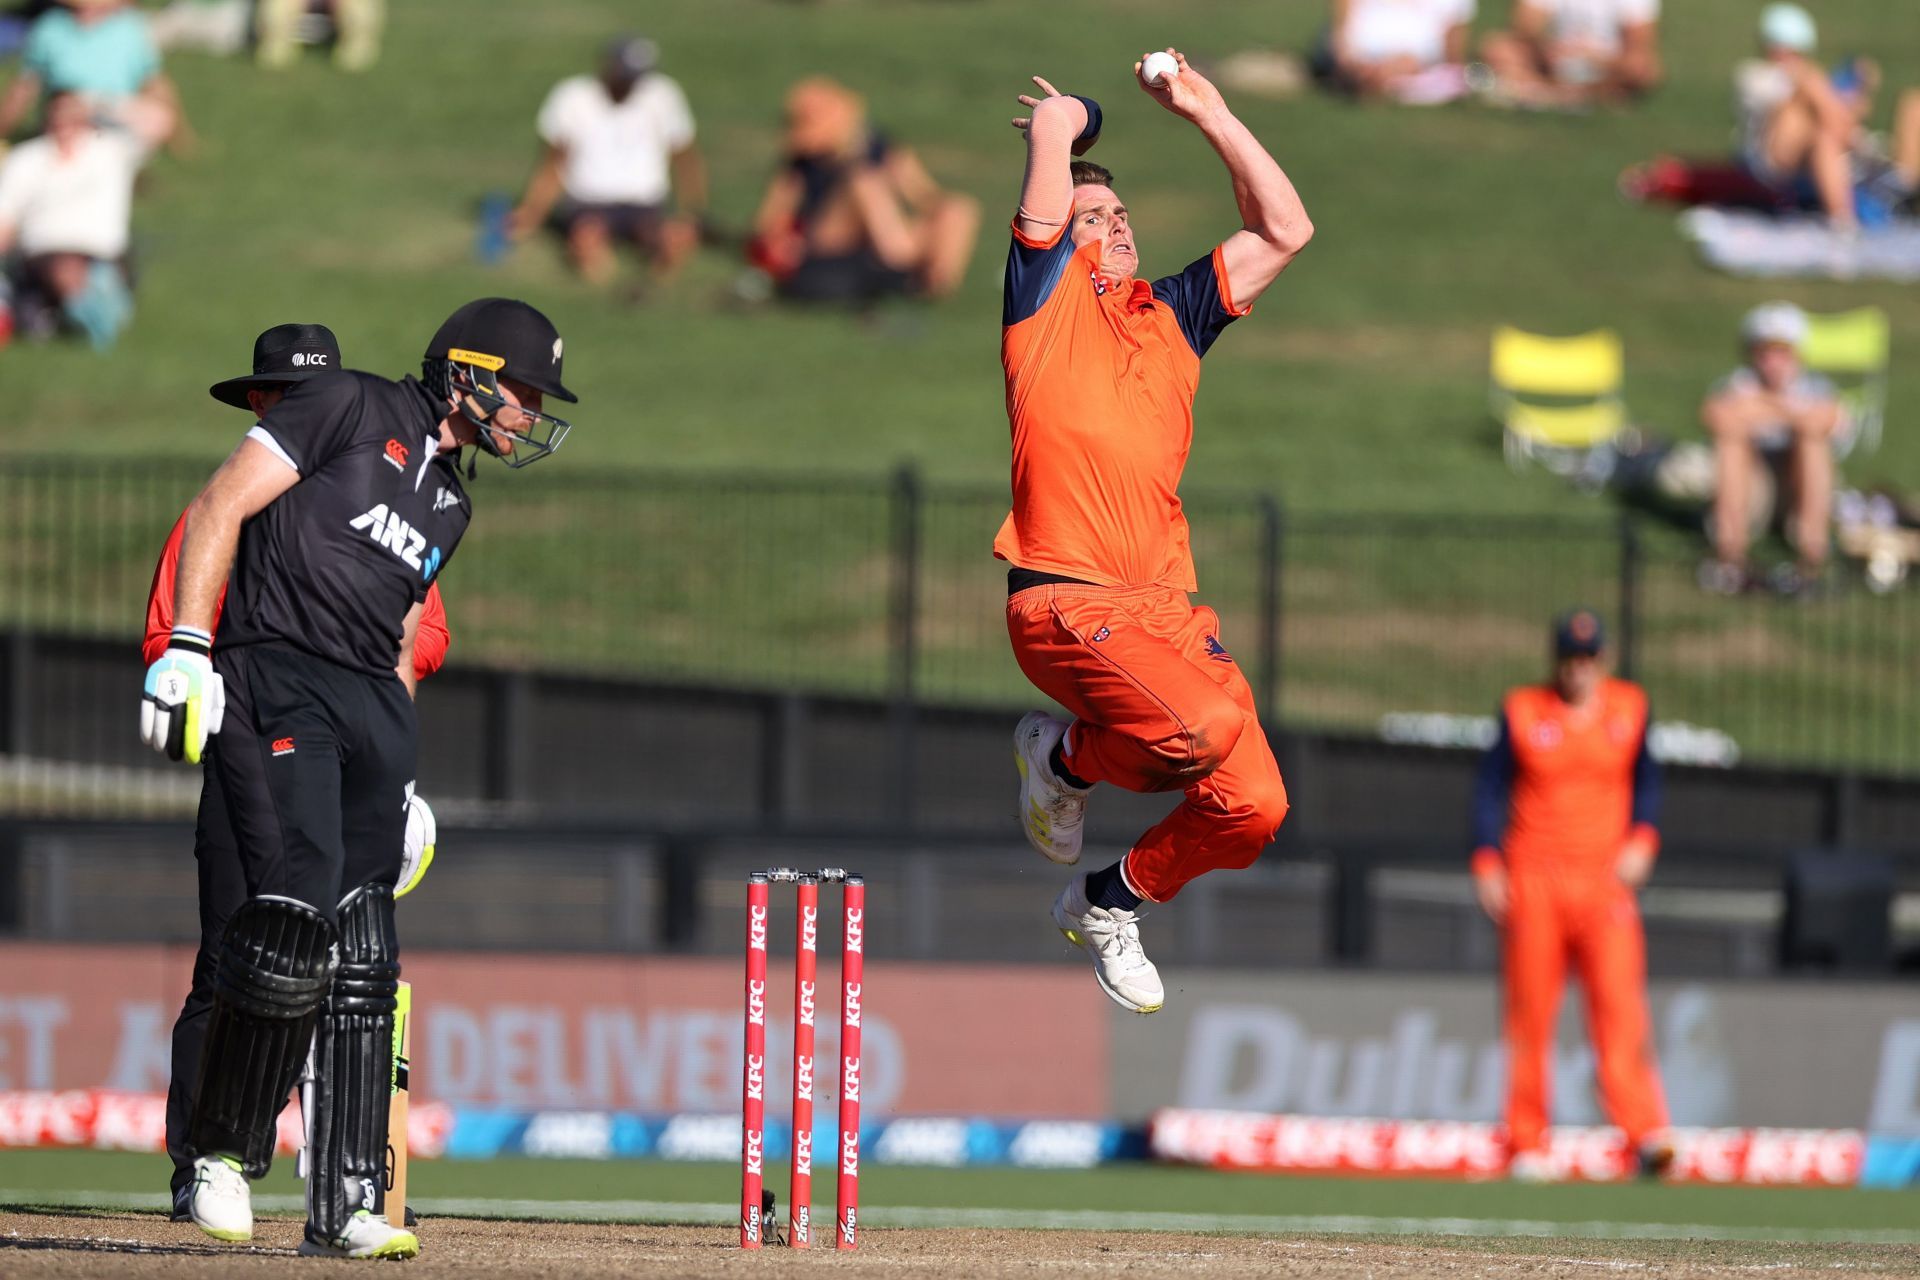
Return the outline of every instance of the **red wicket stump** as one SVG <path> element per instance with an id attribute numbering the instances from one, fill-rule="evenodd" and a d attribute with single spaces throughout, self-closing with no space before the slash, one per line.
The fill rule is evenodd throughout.
<path id="1" fill-rule="evenodd" d="M 857 1242 L 861 1020 L 864 978 L 864 879 L 834 867 L 812 873 L 777 867 L 748 877 L 743 1085 L 741 1248 L 761 1248 L 769 1231 L 761 1219 L 764 1181 L 768 943 L 771 883 L 788 881 L 796 885 L 793 1088 L 788 1245 L 802 1249 L 812 1245 L 812 1193 L 819 894 L 821 881 L 841 884 L 843 906 L 839 1136 L 837 1145 L 836 1248 L 853 1249 Z"/>

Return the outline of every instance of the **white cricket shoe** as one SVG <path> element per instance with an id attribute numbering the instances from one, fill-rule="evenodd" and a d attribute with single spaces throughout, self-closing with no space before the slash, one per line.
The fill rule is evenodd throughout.
<path id="1" fill-rule="evenodd" d="M 354 1213 L 341 1235 L 326 1244 L 304 1238 L 298 1249 L 299 1255 L 366 1259 L 404 1259 L 416 1257 L 421 1251 L 420 1242 L 414 1232 L 393 1227 L 386 1218 L 363 1209 Z"/>
<path id="2" fill-rule="evenodd" d="M 1079 874 L 1067 886 L 1052 906 L 1052 918 L 1068 940 L 1083 949 L 1091 958 L 1099 985 L 1114 1002 L 1136 1013 L 1151 1014 L 1164 1005 L 1164 989 L 1156 968 L 1143 952 L 1138 936 L 1138 915 L 1132 911 L 1091 906 L 1086 895 L 1086 873 Z"/>
<path id="3" fill-rule="evenodd" d="M 1015 761 L 1021 777 L 1020 804 L 1021 824 L 1030 844 L 1049 861 L 1068 866 L 1078 861 L 1082 850 L 1082 829 L 1088 791 L 1072 787 L 1055 777 L 1049 757 L 1068 729 L 1067 724 L 1041 711 L 1032 711 L 1021 718 L 1014 733 Z"/>
<path id="4" fill-rule="evenodd" d="M 249 1241 L 253 1233 L 250 1187 L 238 1161 L 219 1156 L 205 1156 L 195 1160 L 188 1209 L 191 1221 L 210 1237 L 229 1242 Z"/>

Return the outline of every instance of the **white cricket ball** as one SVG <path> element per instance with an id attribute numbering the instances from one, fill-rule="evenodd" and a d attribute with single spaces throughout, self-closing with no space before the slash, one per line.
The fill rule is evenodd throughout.
<path id="1" fill-rule="evenodd" d="M 1179 64 L 1172 55 L 1163 51 L 1155 51 L 1145 55 L 1142 61 L 1141 75 L 1146 84 L 1158 86 L 1164 84 L 1167 78 L 1178 74 Z"/>

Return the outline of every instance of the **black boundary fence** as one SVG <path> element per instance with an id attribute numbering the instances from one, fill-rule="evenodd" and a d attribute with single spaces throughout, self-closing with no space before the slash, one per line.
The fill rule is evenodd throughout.
<path id="1" fill-rule="evenodd" d="M 1286 512 L 1269 494 L 1198 495 L 1187 503 L 1203 599 L 1222 615 L 1222 638 L 1249 674 L 1270 727 L 1446 745 L 1474 745 L 1504 688 L 1545 671 L 1547 619 L 1578 603 L 1607 615 L 1620 669 L 1647 685 L 1674 759 L 1920 778 L 1920 588 L 1876 595 L 1842 577 L 1834 591 L 1811 601 L 1704 596 L 1692 583 L 1699 545 L 1664 528 L 1609 514 L 1551 518 Z M 930 485 L 909 469 L 879 478 L 710 476 L 567 471 L 484 472 L 475 487 L 477 521 L 442 582 L 454 633 L 453 664 L 643 684 L 886 701 L 901 739 L 885 790 L 894 813 L 913 790 L 910 724 L 922 706 L 1014 709 L 1033 699 L 1009 653 L 1004 630 L 1004 567 L 989 555 L 1006 499 L 992 488 Z M 138 677 L 133 650 L 155 559 L 168 530 L 208 469 L 181 461 L 0 459 L 0 629 L 11 654 L 0 696 L 0 804 L 52 807 L 58 780 L 23 781 L 22 770 L 52 762 L 139 767 L 130 732 L 91 742 L 86 702 L 127 692 Z M 48 642 L 126 642 L 127 681 L 110 689 L 52 687 L 29 672 Z M 56 699 L 75 709 L 65 730 Z"/>
<path id="2" fill-rule="evenodd" d="M 929 485 L 910 470 L 872 479 L 581 474 L 482 472 L 474 530 L 442 581 L 455 638 L 449 668 L 422 687 L 422 786 L 473 861 L 459 861 L 423 935 L 501 946 L 698 950 L 707 944 L 719 863 L 797 845 L 868 848 L 919 907 L 962 900 L 985 912 L 1034 869 L 1010 835 L 1008 713 L 1032 704 L 1004 637 L 1004 569 L 988 552 L 1005 500 L 992 489 Z M 1813 602 L 1705 597 L 1692 585 L 1697 543 L 1611 514 L 1543 519 L 1290 512 L 1258 493 L 1196 496 L 1188 505 L 1202 592 L 1257 692 L 1296 802 L 1274 857 L 1248 885 L 1188 903 L 1182 953 L 1196 963 L 1315 963 L 1485 967 L 1493 953 L 1460 874 L 1470 771 L 1502 689 L 1545 672 L 1547 619 L 1577 603 L 1607 614 L 1620 667 L 1650 688 L 1671 769 L 1663 884 L 1673 907 L 1648 899 L 1656 966 L 1663 972 L 1756 973 L 1786 961 L 1796 865 L 1847 848 L 1878 861 L 1875 915 L 1891 917 L 1889 893 L 1920 891 L 1920 590 L 1877 595 L 1849 585 Z M 161 542 L 207 470 L 201 463 L 0 459 L 0 934 L 76 938 L 191 934 L 191 876 L 181 874 L 199 778 L 139 747 L 134 732 L 144 602 Z M 1167 800 L 1113 793 L 1097 805 L 1089 840 L 1116 852 Z M 567 868 L 576 907 L 526 931 L 487 905 L 545 894 L 556 868 Z M 947 937 L 937 955 L 1018 954 L 1031 921 L 1011 905 L 975 941 Z M 1912 940 L 1873 947 L 1865 971 L 1884 971 Z"/>

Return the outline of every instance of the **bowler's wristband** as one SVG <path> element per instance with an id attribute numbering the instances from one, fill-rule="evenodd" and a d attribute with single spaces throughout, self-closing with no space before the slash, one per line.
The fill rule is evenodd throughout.
<path id="1" fill-rule="evenodd" d="M 1103 117 L 1101 109 L 1096 100 L 1080 95 L 1069 95 L 1082 104 L 1087 114 L 1087 123 L 1075 139 L 1075 143 L 1095 141 L 1101 132 Z"/>

